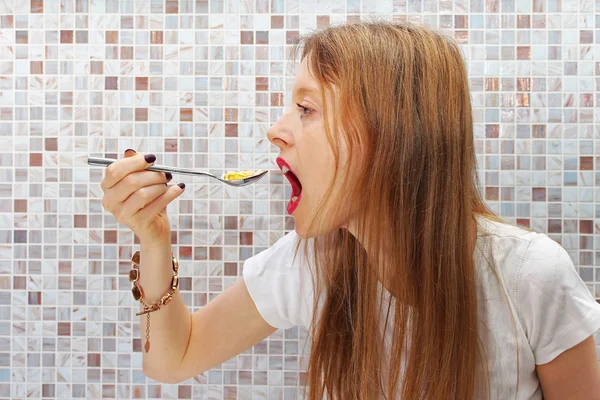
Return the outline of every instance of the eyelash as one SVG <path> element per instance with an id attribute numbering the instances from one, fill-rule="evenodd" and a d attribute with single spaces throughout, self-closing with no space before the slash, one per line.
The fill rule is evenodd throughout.
<path id="1" fill-rule="evenodd" d="M 313 111 L 313 110 L 298 103 L 296 103 L 297 106 L 302 112 L 301 118 L 309 116 Z"/>

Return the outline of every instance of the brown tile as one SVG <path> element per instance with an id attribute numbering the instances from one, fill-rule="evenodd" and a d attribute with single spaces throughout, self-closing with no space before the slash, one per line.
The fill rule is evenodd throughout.
<path id="1" fill-rule="evenodd" d="M 237 122 L 238 120 L 238 109 L 236 108 L 226 108 L 225 111 L 225 121 L 230 122 Z"/>
<path id="2" fill-rule="evenodd" d="M 222 248 L 220 247 L 211 247 L 213 246 L 209 247 L 209 260 L 222 260 Z"/>
<path id="3" fill-rule="evenodd" d="M 236 263 L 226 262 L 224 264 L 224 276 L 238 276 L 237 265 Z"/>
<path id="4" fill-rule="evenodd" d="M 28 208 L 28 200 L 26 199 L 15 199 L 14 202 L 14 212 L 21 213 L 26 213 Z"/>
<path id="5" fill-rule="evenodd" d="M 104 243 L 110 243 L 112 244 L 117 243 L 117 231 L 115 230 L 105 230 L 104 233 Z"/>
<path id="6" fill-rule="evenodd" d="M 180 121 L 193 121 L 193 109 L 191 108 L 181 108 L 180 111 Z"/>
<path id="7" fill-rule="evenodd" d="M 498 201 L 499 199 L 499 189 L 496 187 L 486 187 L 485 190 L 485 196 L 486 200 L 494 201 Z"/>
<path id="8" fill-rule="evenodd" d="M 136 77 L 135 80 L 135 86 L 136 90 L 148 90 L 148 77 Z"/>
<path id="9" fill-rule="evenodd" d="M 330 23 L 330 16 L 328 15 L 320 15 L 316 17 L 316 21 L 317 29 L 323 29 L 329 27 Z"/>
<path id="10" fill-rule="evenodd" d="M 299 31 L 287 31 L 286 34 L 286 44 L 297 44 L 299 41 Z"/>
<path id="11" fill-rule="evenodd" d="M 529 98 L 529 94 L 527 93 L 519 93 L 516 95 L 517 99 L 517 107 L 529 107 L 530 105 Z"/>
<path id="12" fill-rule="evenodd" d="M 164 34 L 163 31 L 151 31 L 151 44 L 163 44 L 163 38 Z"/>
<path id="13" fill-rule="evenodd" d="M 580 233 L 583 234 L 593 234 L 593 220 L 580 220 Z"/>
<path id="14" fill-rule="evenodd" d="M 87 356 L 87 363 L 88 363 L 87 367 L 101 367 L 101 354 L 99 353 L 88 353 Z"/>
<path id="15" fill-rule="evenodd" d="M 178 146 L 177 139 L 169 138 L 165 138 L 164 141 L 164 151 L 167 152 L 177 152 L 178 148 Z"/>
<path id="16" fill-rule="evenodd" d="M 45 138 L 45 150 L 48 151 L 57 151 L 57 138 Z"/>
<path id="17" fill-rule="evenodd" d="M 535 138 L 546 138 L 546 125 L 532 125 L 532 137 Z"/>
<path id="18" fill-rule="evenodd" d="M 236 123 L 226 123 L 225 126 L 225 136 L 228 137 L 238 137 L 238 124 Z"/>
<path id="19" fill-rule="evenodd" d="M 284 26 L 284 17 L 279 15 L 274 15 L 272 16 L 271 17 L 271 29 L 282 29 Z"/>
<path id="20" fill-rule="evenodd" d="M 118 88 L 118 78 L 116 77 L 112 77 L 109 76 L 105 77 L 105 90 L 117 90 Z"/>
<path id="21" fill-rule="evenodd" d="M 530 78 L 517 78 L 517 90 L 520 91 L 525 92 L 529 92 L 531 89 L 531 82 Z"/>
<path id="22" fill-rule="evenodd" d="M 104 73 L 103 70 L 103 61 L 91 61 L 90 66 L 90 73 L 93 74 L 97 74 L 101 75 Z"/>
<path id="23" fill-rule="evenodd" d="M 136 108 L 135 111 L 135 121 L 148 121 L 148 109 L 146 108 Z"/>
<path id="24" fill-rule="evenodd" d="M 531 56 L 531 50 L 530 46 L 517 46 L 517 59 L 520 60 L 530 60 Z"/>
<path id="25" fill-rule="evenodd" d="M 487 125 L 486 126 L 486 138 L 498 138 L 499 136 L 499 125 L 495 124 L 489 124 Z"/>
<path id="26" fill-rule="evenodd" d="M 271 93 L 271 106 L 274 106 L 279 107 L 283 105 L 283 93 Z"/>
<path id="27" fill-rule="evenodd" d="M 256 77 L 255 80 L 255 90 L 258 91 L 264 91 L 268 90 L 269 83 L 267 77 Z"/>
<path id="28" fill-rule="evenodd" d="M 240 232 L 239 236 L 240 245 L 247 246 L 252 246 L 253 244 L 253 233 L 251 232 Z"/>
<path id="29" fill-rule="evenodd" d="M 237 217 L 233 216 L 225 216 L 224 219 L 224 229 L 229 230 L 234 230 L 238 229 L 238 222 Z"/>
<path id="30" fill-rule="evenodd" d="M 454 19 L 455 25 L 455 29 L 467 29 L 468 27 L 468 17 L 465 15 L 455 15 Z"/>
<path id="31" fill-rule="evenodd" d="M 30 167 L 41 167 L 43 164 L 43 155 L 40 153 L 31 153 L 29 157 L 30 161 L 29 162 Z"/>
<path id="32" fill-rule="evenodd" d="M 535 201 L 546 201 L 546 188 L 532 188 L 532 200 Z"/>
<path id="33" fill-rule="evenodd" d="M 520 29 L 529 29 L 531 24 L 530 17 L 530 15 L 517 15 L 517 28 Z"/>
<path id="34" fill-rule="evenodd" d="M 177 399 L 191 399 L 192 397 L 192 386 L 190 385 L 179 385 L 178 388 L 178 395 Z"/>
<path id="35" fill-rule="evenodd" d="M 119 40 L 119 31 L 106 31 L 105 36 L 105 43 L 108 44 L 118 44 Z"/>
<path id="36" fill-rule="evenodd" d="M 120 49 L 120 59 L 128 60 L 132 60 L 133 58 L 133 46 L 122 46 Z"/>
<path id="37" fill-rule="evenodd" d="M 14 276 L 13 279 L 13 289 L 18 290 L 25 290 L 26 288 L 26 277 L 24 276 Z"/>
<path id="38" fill-rule="evenodd" d="M 27 44 L 28 42 L 28 31 L 16 31 L 15 34 L 16 44 Z"/>
<path id="39" fill-rule="evenodd" d="M 30 73 L 33 74 L 43 74 L 43 61 L 30 61 Z"/>
<path id="40" fill-rule="evenodd" d="M 240 44 L 254 44 L 254 32 L 252 31 L 241 31 L 240 34 Z"/>
<path id="41" fill-rule="evenodd" d="M 60 33 L 60 43 L 64 44 L 68 44 L 73 43 L 73 31 L 71 30 L 61 30 Z"/>
<path id="42" fill-rule="evenodd" d="M 186 259 L 188 260 L 192 258 L 192 247 L 190 246 L 180 246 L 179 249 L 179 258 L 182 259 Z"/>
<path id="43" fill-rule="evenodd" d="M 580 170 L 593 170 L 593 156 L 581 156 L 580 159 Z"/>
<path id="44" fill-rule="evenodd" d="M 38 291 L 34 292 L 28 292 L 28 304 L 31 305 L 41 305 L 42 303 L 42 293 Z"/>
<path id="45" fill-rule="evenodd" d="M 497 78 L 485 78 L 485 90 L 488 91 L 498 91 L 499 89 L 499 79 Z"/>
<path id="46" fill-rule="evenodd" d="M 178 7 L 178 0 L 166 0 L 166 10 L 165 10 L 167 14 L 171 13 L 172 14 L 176 14 L 179 12 Z"/>
<path id="47" fill-rule="evenodd" d="M 87 228 L 87 215 L 83 214 L 79 214 L 74 215 L 74 228 Z"/>

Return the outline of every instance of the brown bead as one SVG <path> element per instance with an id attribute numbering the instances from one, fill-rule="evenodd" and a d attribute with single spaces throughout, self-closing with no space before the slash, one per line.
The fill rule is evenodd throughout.
<path id="1" fill-rule="evenodd" d="M 139 269 L 135 268 L 133 269 L 131 269 L 129 273 L 129 281 L 132 282 L 136 282 L 139 278 L 140 277 L 139 273 Z"/>
<path id="2" fill-rule="evenodd" d="M 175 289 L 178 287 L 178 276 L 174 275 L 176 276 L 173 276 L 171 284 L 171 288 L 174 290 Z"/>
<path id="3" fill-rule="evenodd" d="M 136 265 L 139 265 L 140 261 L 140 250 L 136 251 L 132 257 L 131 261 Z"/>
<path id="4" fill-rule="evenodd" d="M 150 342 L 151 341 L 147 340 L 144 347 L 146 353 L 148 353 L 150 348 Z"/>
<path id="5" fill-rule="evenodd" d="M 143 299 L 143 292 L 142 288 L 136 285 L 134 285 L 133 289 L 132 287 L 132 292 L 134 299 L 139 301 L 142 297 Z"/>

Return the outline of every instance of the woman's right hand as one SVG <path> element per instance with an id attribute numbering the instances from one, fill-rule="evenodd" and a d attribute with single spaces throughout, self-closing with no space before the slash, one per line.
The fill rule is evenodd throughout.
<path id="1" fill-rule="evenodd" d="M 102 200 L 102 206 L 116 217 L 117 222 L 128 227 L 143 241 L 152 242 L 166 240 L 170 241 L 170 226 L 166 211 L 167 205 L 183 193 L 185 186 L 182 182 L 178 185 L 166 186 L 172 178 L 172 174 L 145 170 L 157 160 L 154 155 L 137 154 L 134 150 L 126 150 L 125 158 L 114 162 L 107 167 L 105 176 L 101 183 L 101 187 L 104 193 Z"/>

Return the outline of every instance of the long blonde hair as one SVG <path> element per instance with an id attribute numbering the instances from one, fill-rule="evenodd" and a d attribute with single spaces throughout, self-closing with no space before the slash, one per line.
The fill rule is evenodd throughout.
<path id="1" fill-rule="evenodd" d="M 476 280 L 473 256 L 477 229 L 476 214 L 496 219 L 484 202 L 478 190 L 469 87 L 465 66 L 458 45 L 439 32 L 421 25 L 372 22 L 331 27 L 304 37 L 297 47 L 322 91 L 325 117 L 325 131 L 338 161 L 337 176 L 341 168 L 337 143 L 345 140 L 351 160 L 346 191 L 333 200 L 331 191 L 313 221 L 313 226 L 333 218 L 325 205 L 338 204 L 337 210 L 352 210 L 358 217 L 356 238 L 342 227 L 314 240 L 315 320 L 311 327 L 311 353 L 307 372 L 309 399 L 354 399 L 369 400 L 381 397 L 411 399 L 473 399 L 474 394 L 487 390 L 487 369 L 478 333 Z M 391 344 L 384 344 L 380 326 L 381 319 L 393 332 Z M 393 295 L 388 302 L 384 301 L 379 282 Z"/>

